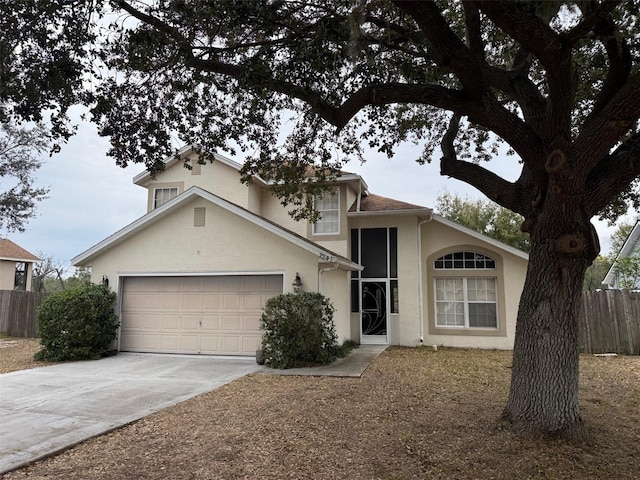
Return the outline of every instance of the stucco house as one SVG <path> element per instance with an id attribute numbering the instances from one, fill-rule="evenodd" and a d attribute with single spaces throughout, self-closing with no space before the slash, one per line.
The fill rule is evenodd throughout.
<path id="1" fill-rule="evenodd" d="M 640 221 L 637 221 L 617 255 L 614 262 L 607 273 L 603 281 L 603 284 L 612 289 L 622 288 L 621 287 L 620 283 L 622 279 L 620 273 L 616 267 L 616 262 L 621 259 L 630 257 L 636 255 L 640 255 Z M 640 289 L 640 279 L 634 286 L 635 288 Z"/>
<path id="2" fill-rule="evenodd" d="M 192 149 L 184 148 L 180 158 L 167 159 L 164 171 L 153 177 L 146 171 L 134 177 L 134 183 L 148 190 L 147 214 L 75 257 L 72 262 L 77 266 L 90 266 L 94 283 L 106 278 L 118 294 L 120 319 L 119 346 L 120 351 L 252 355 L 260 344 L 259 318 L 266 298 L 285 292 L 318 291 L 329 297 L 336 310 L 334 317 L 338 336 L 365 344 L 430 345 L 509 349 L 513 347 L 516 315 L 528 260 L 527 254 L 437 216 L 428 208 L 371 194 L 360 175 L 343 172 L 336 180 L 331 191 L 313 200 L 322 217 L 316 224 L 293 220 L 279 200 L 270 193 L 270 182 L 257 177 L 248 185 L 240 184 L 240 164 L 218 155 L 213 163 L 200 165 Z M 184 168 L 184 161 L 190 162 L 191 169 Z"/>
<path id="3" fill-rule="evenodd" d="M 17 289 L 27 291 L 31 291 L 31 284 L 33 269 L 33 264 L 40 261 L 40 259 L 15 243 L 7 238 L 0 238 L 0 290 L 12 290 Z"/>

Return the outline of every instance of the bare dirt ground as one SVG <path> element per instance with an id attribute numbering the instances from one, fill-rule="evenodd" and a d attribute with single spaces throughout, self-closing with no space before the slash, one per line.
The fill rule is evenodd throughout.
<path id="1" fill-rule="evenodd" d="M 251 375 L 79 445 L 63 453 L 4 476 L 8 479 L 320 479 L 640 479 L 640 357 L 581 357 L 581 412 L 594 437 L 590 444 L 571 444 L 560 441 L 523 439 L 514 436 L 497 421 L 507 396 L 511 361 L 511 352 L 452 349 L 392 348 L 383 353 L 359 379 Z M 1 349 L 0 363 L 4 363 L 6 349 Z"/>

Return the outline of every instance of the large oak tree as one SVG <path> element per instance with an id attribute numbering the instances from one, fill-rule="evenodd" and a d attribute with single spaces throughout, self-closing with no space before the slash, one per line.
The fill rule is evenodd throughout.
<path id="1" fill-rule="evenodd" d="M 49 21 L 51 34 L 62 37 L 48 44 L 41 36 L 1 57 L 17 59 L 40 44 L 31 61 L 35 70 L 42 67 L 53 76 L 32 75 L 22 78 L 4 65 L 0 73 L 13 87 L 0 101 L 19 103 L 21 93 L 44 95 L 57 118 L 63 118 L 67 102 L 76 95 L 92 107 L 93 119 L 113 146 L 109 153 L 119 165 L 143 161 L 152 171 L 174 152 L 174 140 L 198 144 L 204 155 L 220 149 L 246 155 L 245 171 L 284 181 L 278 193 L 299 206 L 302 214 L 308 206 L 296 182 L 310 163 L 337 168 L 348 159 L 359 159 L 366 144 L 390 155 L 399 143 L 413 140 L 424 147 L 419 161 L 430 161 L 436 146 L 442 146 L 441 173 L 471 184 L 496 203 L 525 217 L 522 228 L 531 235 L 530 263 L 518 314 L 511 387 L 503 417 L 518 431 L 578 434 L 583 430 L 578 403 L 578 326 L 583 275 L 600 250 L 591 217 L 620 214 L 630 202 L 638 207 L 640 92 L 638 6 L 635 1 L 475 1 L 297 0 L 287 1 L 125 0 L 61 1 L 7 0 L 2 5 L 48 8 L 47 16 L 15 18 L 38 34 Z M 495 141 L 508 144 L 521 171 L 517 181 L 506 181 L 483 166 L 497 153 Z M 66 68 L 70 82 L 61 82 L 51 65 L 56 61 Z M 28 87 L 34 84 L 60 92 L 59 98 Z M 291 133 L 283 141 L 280 136 L 283 122 Z M 5 111 L 20 116 L 19 108 Z"/>

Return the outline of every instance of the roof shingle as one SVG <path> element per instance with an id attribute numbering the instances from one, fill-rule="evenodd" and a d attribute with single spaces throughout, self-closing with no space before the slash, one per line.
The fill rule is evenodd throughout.
<path id="1" fill-rule="evenodd" d="M 0 260 L 13 260 L 31 262 L 36 262 L 42 260 L 37 257 L 8 239 L 4 238 L 0 238 Z"/>
<path id="2" fill-rule="evenodd" d="M 370 194 L 365 197 L 363 196 L 360 202 L 360 212 L 367 212 L 390 211 L 413 210 L 421 210 L 430 211 L 427 207 L 416 205 L 393 199 L 373 194 Z M 357 212 L 357 202 L 353 202 L 355 203 L 350 207 L 349 212 Z"/>

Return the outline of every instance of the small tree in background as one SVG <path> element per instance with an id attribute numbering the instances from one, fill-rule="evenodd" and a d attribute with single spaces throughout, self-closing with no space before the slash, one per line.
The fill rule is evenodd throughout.
<path id="1" fill-rule="evenodd" d="M 90 359 L 97 359 L 106 354 L 115 338 L 119 323 L 114 311 L 116 295 L 105 287 L 93 284 L 88 284 L 83 286 L 54 293 L 45 299 L 38 311 L 38 317 L 40 336 L 40 342 L 43 348 L 35 356 L 36 360 L 59 361 Z"/>
<path id="2" fill-rule="evenodd" d="M 435 211 L 445 218 L 467 227 L 525 252 L 530 252 L 530 239 L 529 234 L 522 231 L 521 226 L 524 219 L 521 215 L 508 210 L 489 200 L 473 200 L 468 197 L 463 198 L 445 191 L 436 198 Z"/>
<path id="3" fill-rule="evenodd" d="M 338 357 L 341 350 L 337 343 L 337 337 L 333 320 L 334 308 L 326 297 L 318 293 L 305 292 L 297 294 L 285 294 L 273 297 L 266 302 L 264 312 L 261 318 L 261 328 L 264 332 L 262 342 L 262 354 L 265 362 L 274 368 L 291 368 L 330 363 Z"/>
<path id="4" fill-rule="evenodd" d="M 38 157 L 50 148 L 49 136 L 47 131 L 42 125 L 37 125 L 31 128 L 17 127 L 10 124 L 0 122 L 0 179 L 3 189 L 0 193 L 0 228 L 5 228 L 10 231 L 24 231 L 27 221 L 35 216 L 37 203 L 45 199 L 48 192 L 48 188 L 36 187 L 34 175 L 43 163 Z"/>
<path id="5" fill-rule="evenodd" d="M 616 260 L 615 267 L 620 277 L 619 286 L 624 289 L 629 289 L 640 288 L 640 245 L 638 245 L 629 256 Z"/>
<path id="6" fill-rule="evenodd" d="M 603 281 L 612 263 L 611 257 L 604 255 L 598 255 L 590 267 L 586 270 L 583 288 L 584 291 L 593 291 L 601 289 Z"/>

